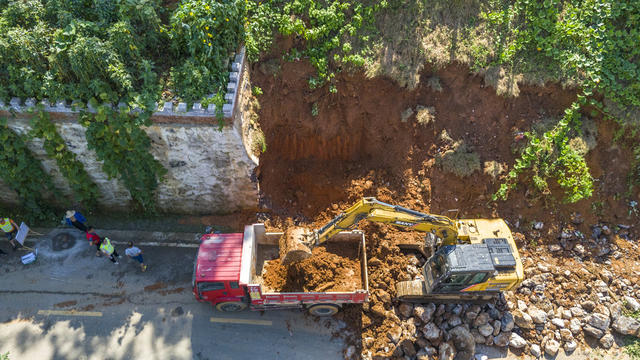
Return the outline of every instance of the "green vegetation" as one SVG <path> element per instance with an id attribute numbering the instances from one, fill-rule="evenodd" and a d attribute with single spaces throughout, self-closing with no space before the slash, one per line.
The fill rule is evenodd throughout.
<path id="1" fill-rule="evenodd" d="M 580 139 L 581 125 L 588 117 L 614 119 L 619 124 L 618 141 L 633 146 L 629 186 L 640 185 L 640 68 L 638 64 L 640 57 L 640 2 L 632 0 L 436 0 L 427 2 L 418 0 L 268 0 L 185 0 L 165 6 L 160 0 L 0 0 L 0 98 L 5 102 L 12 97 L 87 102 L 99 111 L 81 115 L 91 148 L 97 151 L 108 175 L 122 179 L 141 209 L 153 210 L 154 192 L 165 171 L 149 153 L 149 140 L 139 126 L 146 125 L 156 102 L 179 100 L 217 104 L 221 111 L 230 54 L 244 41 L 251 62 L 268 53 L 279 37 L 289 38 L 291 46 L 280 56 L 289 61 L 307 60 L 315 67 L 315 75 L 308 79 L 310 88 L 324 88 L 330 93 L 337 92 L 336 77 L 341 71 L 360 69 L 369 76 L 388 75 L 410 90 L 417 86 L 425 62 L 437 68 L 453 62 L 464 63 L 504 96 L 518 96 L 518 84 L 554 81 L 579 88 L 579 96 L 562 118 L 545 131 L 527 131 L 519 157 L 493 199 L 506 199 L 519 182 L 531 181 L 542 194 L 549 194 L 557 183 L 568 203 L 590 197 L 593 191 L 593 181 L 584 157 L 587 150 Z M 41 116 L 34 120 L 34 136 L 47 140 L 47 154 L 55 158 L 65 177 L 85 179 L 71 186 L 79 202 L 91 204 L 96 196 L 79 163 L 63 145 L 55 129 Z M 435 91 L 444 91 L 437 77 L 422 80 Z M 125 103 L 121 112 L 99 105 Z M 321 110 L 314 102 L 310 112 L 316 117 Z M 266 63 L 275 75 L 280 70 Z M 124 113 L 138 106 L 140 112 Z M 254 97 L 263 91 L 254 87 Z M 428 122 L 428 116 L 417 120 Z"/>
<path id="2" fill-rule="evenodd" d="M 317 75 L 309 80 L 310 87 L 315 88 L 334 81 L 336 73 L 345 68 L 361 67 L 371 76 L 383 74 L 393 77 L 402 85 L 412 89 L 419 81 L 418 73 L 426 61 L 436 66 L 443 66 L 454 61 L 466 64 L 474 71 L 483 74 L 487 83 L 495 87 L 497 92 L 506 96 L 518 96 L 518 82 L 544 84 L 547 80 L 581 88 L 580 96 L 554 128 L 543 134 L 527 133 L 527 146 L 522 149 L 521 158 L 493 198 L 505 199 L 518 182 L 528 179 L 544 194 L 550 194 L 549 180 L 554 179 L 565 193 L 565 201 L 574 202 L 592 196 L 593 182 L 584 158 L 584 151 L 575 148 L 576 142 L 569 144 L 569 135 L 579 132 L 581 114 L 616 119 L 631 143 L 635 145 L 629 184 L 640 184 L 640 144 L 638 140 L 640 96 L 640 47 L 636 46 L 640 35 L 640 2 L 628 0 L 548 0 L 544 1 L 524 0 L 506 1 L 502 0 L 410 1 L 389 0 L 377 3 L 340 1 L 300 0 L 289 2 L 275 1 L 248 4 L 249 22 L 247 33 L 248 54 L 254 60 L 271 46 L 273 31 L 299 39 L 284 57 L 292 62 L 306 58 L 316 67 Z M 442 89 L 438 81 L 426 80 L 437 92 Z M 332 93 L 336 88 L 331 84 L 328 88 Z"/>
<path id="3" fill-rule="evenodd" d="M 625 351 L 632 359 L 636 360 L 640 359 L 640 339 L 634 336 L 628 335 L 624 337 L 624 345 L 623 347 Z"/>
<path id="4" fill-rule="evenodd" d="M 560 186 L 565 192 L 565 201 L 572 203 L 591 196 L 593 189 L 593 182 L 584 158 L 575 150 L 569 146 L 569 130 L 579 127 L 580 116 L 578 103 L 574 103 L 570 108 L 566 110 L 565 115 L 554 128 L 539 135 L 528 132 L 524 134 L 530 141 L 521 152 L 521 158 L 517 159 L 513 169 L 509 171 L 506 182 L 500 185 L 499 190 L 493 195 L 493 199 L 507 199 L 508 191 L 516 187 L 519 176 L 525 171 L 530 171 L 534 187 L 545 195 L 550 193 L 548 178 L 555 178 Z"/>
<path id="5" fill-rule="evenodd" d="M 375 32 L 375 14 L 388 6 L 388 1 L 363 1 L 359 2 L 300 0 L 291 1 L 274 0 L 262 2 L 251 1 L 247 3 L 248 18 L 246 42 L 248 58 L 254 61 L 258 59 L 260 54 L 270 49 L 275 31 L 282 35 L 303 39 L 300 46 L 291 48 L 284 57 L 292 62 L 305 58 L 309 60 L 316 70 L 316 76 L 309 79 L 309 86 L 313 89 L 329 84 L 329 91 L 333 93 L 337 91 L 334 83 L 336 74 L 344 67 L 364 67 L 366 57 L 371 53 L 369 32 Z"/>
<path id="6" fill-rule="evenodd" d="M 81 122 L 86 128 L 86 138 L 90 149 L 95 151 L 98 159 L 104 162 L 103 169 L 110 178 L 120 178 L 130 192 L 132 197 L 144 210 L 154 211 L 154 192 L 158 185 L 158 178 L 164 175 L 166 171 L 156 159 L 149 153 L 150 141 L 145 132 L 137 126 L 136 121 L 145 121 L 144 125 L 148 125 L 149 118 L 136 113 L 130 113 L 128 109 L 114 110 L 107 106 L 98 106 L 96 114 L 84 113 L 81 117 Z"/>
<path id="7" fill-rule="evenodd" d="M 43 147 L 49 157 L 56 160 L 57 165 L 63 175 L 67 180 L 79 203 L 83 204 L 89 208 L 94 208 L 97 203 L 99 194 L 97 186 L 91 179 L 85 170 L 83 164 L 76 159 L 75 154 L 68 149 L 64 141 L 58 132 L 53 122 L 50 121 L 48 114 L 40 109 L 31 119 L 31 123 L 32 129 L 29 136 L 39 138 L 43 140 Z"/>
<path id="8" fill-rule="evenodd" d="M 149 152 L 150 141 L 140 126 L 147 125 L 156 102 L 182 100 L 190 104 L 200 100 L 204 106 L 214 102 L 221 115 L 228 76 L 229 59 L 243 38 L 245 15 L 244 1 L 183 0 L 175 9 L 166 8 L 160 0 L 121 0 L 117 1 L 95 0 L 0 0 L 0 100 L 7 102 L 12 98 L 47 100 L 52 103 L 71 100 L 78 104 L 91 104 L 98 113 L 87 112 L 81 107 L 82 124 L 86 127 L 89 146 L 104 163 L 103 170 L 108 176 L 121 179 L 140 208 L 147 211 L 154 211 L 154 192 L 165 171 Z M 69 182 L 78 201 L 86 207 L 94 207 L 98 195 L 96 186 L 90 181 L 82 165 L 66 147 L 52 122 L 40 112 L 31 120 L 35 130 L 28 136 L 43 138 L 47 155 L 55 159 L 62 173 Z M 36 172 L 23 174 L 37 183 L 41 178 Z M 115 104 L 124 103 L 124 109 L 114 110 L 102 104 Z M 18 182 L 12 181 L 9 185 L 23 194 Z M 128 112 L 133 108 L 140 108 L 138 112 Z M 26 206 L 31 208 L 36 199 Z"/>
<path id="9" fill-rule="evenodd" d="M 43 220 L 47 218 L 51 215 L 50 209 L 45 200 L 44 195 L 53 193 L 54 187 L 50 175 L 43 170 L 39 162 L 27 147 L 24 142 L 22 137 L 17 135 L 14 131 L 8 128 L 6 118 L 0 118 L 0 143 L 2 143 L 3 149 L 0 153 L 0 177 L 8 186 L 16 191 L 23 208 L 27 210 L 29 214 L 28 220 Z"/>
<path id="10" fill-rule="evenodd" d="M 449 172 L 461 177 L 465 177 L 470 175 L 481 168 L 481 165 L 479 157 L 477 153 L 473 152 L 471 148 L 461 140 L 452 144 L 450 149 L 436 156 L 436 162 L 442 167 L 443 171 Z"/>

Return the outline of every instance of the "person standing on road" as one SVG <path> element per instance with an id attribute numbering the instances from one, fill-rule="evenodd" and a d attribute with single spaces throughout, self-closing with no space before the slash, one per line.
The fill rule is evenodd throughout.
<path id="1" fill-rule="evenodd" d="M 111 243 L 109 238 L 105 237 L 102 241 L 100 246 L 100 250 L 106 255 L 108 256 L 111 261 L 115 264 L 119 264 L 119 263 L 116 258 L 120 258 L 120 256 L 115 249 Z"/>
<path id="2" fill-rule="evenodd" d="M 96 255 L 97 257 L 101 256 L 101 250 L 102 238 L 96 234 L 94 228 L 91 226 L 89 226 L 86 233 L 86 237 L 89 242 L 90 245 L 95 245 L 97 249 Z"/>
<path id="3" fill-rule="evenodd" d="M 65 218 L 67 225 L 76 227 L 78 229 L 86 233 L 88 230 L 87 226 L 85 225 L 86 219 L 82 214 L 74 210 L 68 210 L 66 213 Z"/>
<path id="4" fill-rule="evenodd" d="M 12 219 L 8 218 L 0 218 L 0 227 L 5 233 L 14 251 L 18 248 L 22 246 L 14 238 L 18 232 L 18 226 Z"/>
<path id="5" fill-rule="evenodd" d="M 135 259 L 136 260 L 140 263 L 142 272 L 145 272 L 148 266 L 144 264 L 144 262 L 142 254 L 143 254 L 142 250 L 135 246 L 134 246 L 133 242 L 129 241 L 127 249 L 125 250 L 125 254 L 131 258 Z"/>

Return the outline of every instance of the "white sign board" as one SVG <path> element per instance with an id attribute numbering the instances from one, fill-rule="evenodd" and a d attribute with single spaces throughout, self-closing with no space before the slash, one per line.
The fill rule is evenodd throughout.
<path id="1" fill-rule="evenodd" d="M 23 245 L 29 231 L 29 228 L 23 221 L 20 226 L 17 234 L 15 239 L 22 245 Z"/>

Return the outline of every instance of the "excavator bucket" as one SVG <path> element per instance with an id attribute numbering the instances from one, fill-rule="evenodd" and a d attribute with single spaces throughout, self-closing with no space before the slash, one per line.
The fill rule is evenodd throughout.
<path id="1" fill-rule="evenodd" d="M 312 252 L 307 245 L 305 245 L 304 241 L 309 234 L 308 229 L 297 227 L 292 227 L 287 229 L 279 240 L 279 251 L 281 264 L 285 266 L 292 263 L 303 260 L 311 256 Z"/>

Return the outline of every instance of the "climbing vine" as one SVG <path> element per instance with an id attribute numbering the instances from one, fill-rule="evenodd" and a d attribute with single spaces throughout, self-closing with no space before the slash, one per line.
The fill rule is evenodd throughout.
<path id="1" fill-rule="evenodd" d="M 29 136 L 43 139 L 43 147 L 49 157 L 55 160 L 61 173 L 65 177 L 78 201 L 85 207 L 90 209 L 96 206 L 99 194 L 98 188 L 86 172 L 82 163 L 76 159 L 76 155 L 68 149 L 62 137 L 58 132 L 54 123 L 50 121 L 49 115 L 40 108 L 31 119 L 32 130 L 30 131 Z"/>
<path id="2" fill-rule="evenodd" d="M 539 136 L 530 132 L 524 133 L 529 142 L 521 152 L 521 157 L 517 159 L 513 169 L 509 171 L 506 180 L 492 197 L 494 201 L 498 199 L 506 200 L 510 190 L 515 189 L 521 174 L 529 172 L 534 187 L 544 195 L 550 192 L 548 182 L 548 178 L 555 178 L 565 193 L 565 201 L 571 203 L 590 197 L 593 191 L 593 181 L 584 157 L 579 154 L 569 146 L 568 134 L 570 130 L 579 128 L 580 124 L 579 102 L 574 102 L 565 112 L 564 117 L 550 130 Z"/>
<path id="3" fill-rule="evenodd" d="M 43 220 L 51 216 L 51 212 L 44 199 L 44 194 L 54 192 L 54 188 L 51 176 L 44 171 L 39 162 L 33 155 L 26 145 L 22 137 L 17 134 L 8 127 L 6 118 L 0 118 L 0 139 L 3 149 L 0 153 L 0 177 L 8 186 L 16 191 L 23 207 L 25 208 L 32 217 L 39 220 Z"/>
<path id="4" fill-rule="evenodd" d="M 162 176 L 166 175 L 166 170 L 149 152 L 151 143 L 149 137 L 139 126 L 150 124 L 150 113 L 131 113 L 129 108 L 124 108 L 116 110 L 108 106 L 102 105 L 97 107 L 96 114 L 83 112 L 81 116 L 81 123 L 86 129 L 86 137 L 89 147 L 96 152 L 98 160 L 103 161 L 102 170 L 111 178 L 117 178 L 121 180 L 129 191 L 134 201 L 145 211 L 155 211 L 155 192 Z"/>

